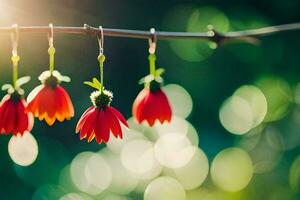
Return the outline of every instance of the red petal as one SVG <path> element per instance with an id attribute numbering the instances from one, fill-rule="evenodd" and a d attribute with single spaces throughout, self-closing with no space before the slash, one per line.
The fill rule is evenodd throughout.
<path id="1" fill-rule="evenodd" d="M 109 123 L 110 129 L 113 134 L 117 139 L 118 137 L 119 135 L 121 139 L 122 137 L 122 131 L 120 126 L 120 122 L 118 118 L 111 110 L 112 107 L 111 106 L 107 106 L 106 110 L 106 114 L 107 118 L 111 119 L 110 120 Z"/>
<path id="2" fill-rule="evenodd" d="M 92 134 L 95 127 L 95 123 L 97 118 L 98 112 L 94 107 L 94 110 L 93 110 L 86 115 L 86 121 L 84 123 L 80 132 L 80 139 L 82 139 L 86 137 L 90 138 L 90 134 Z"/>
<path id="3" fill-rule="evenodd" d="M 70 97 L 66 90 L 62 87 L 61 86 L 57 86 L 58 90 L 61 92 L 63 99 L 64 107 L 64 111 L 67 115 L 69 117 L 67 118 L 75 116 L 74 115 L 74 108 Z"/>
<path id="4" fill-rule="evenodd" d="M 158 94 L 158 98 L 160 99 L 162 108 L 163 108 L 163 120 L 166 120 L 170 122 L 172 114 L 172 112 L 171 107 L 167 97 L 163 91 L 161 89 Z M 163 121 L 160 122 L 163 123 Z"/>
<path id="5" fill-rule="evenodd" d="M 40 101 L 40 98 L 42 95 L 44 87 L 44 85 L 40 85 L 38 86 L 31 91 L 27 98 L 28 106 L 27 105 L 27 110 L 31 112 L 37 117 L 39 114 L 38 105 Z"/>
<path id="6" fill-rule="evenodd" d="M 157 117 L 157 112 L 160 112 L 158 111 L 157 110 L 157 103 L 155 101 L 155 96 L 150 92 L 148 96 L 144 99 L 142 106 L 139 112 L 140 112 L 140 121 L 142 121 L 146 120 L 148 122 L 149 126 L 153 126 Z"/>
<path id="7" fill-rule="evenodd" d="M 83 113 L 78 122 L 76 128 L 76 133 L 78 133 L 82 128 L 82 127 L 86 120 L 86 116 L 89 115 L 90 112 L 93 112 L 94 106 L 89 107 L 84 113 Z"/>
<path id="8" fill-rule="evenodd" d="M 139 94 L 134 103 L 133 108 L 133 114 L 136 120 L 140 123 L 145 120 L 147 121 L 150 126 L 154 126 L 155 120 L 159 120 L 162 123 L 167 120 L 167 121 L 171 121 L 171 116 L 172 114 L 170 105 L 168 101 L 167 97 L 161 89 L 159 89 L 154 92 L 152 92 L 148 89 L 143 89 Z"/>
<path id="9" fill-rule="evenodd" d="M 133 104 L 133 108 L 132 111 L 133 115 L 138 122 L 140 123 L 144 120 L 142 119 L 141 118 L 141 110 L 143 110 L 145 99 L 147 99 L 147 97 L 150 93 L 149 90 L 145 89 L 143 89 L 138 95 L 135 100 Z"/>
<path id="10" fill-rule="evenodd" d="M 110 132 L 109 125 L 111 119 L 106 115 L 107 110 L 100 109 L 99 114 L 97 119 L 95 133 L 97 142 L 101 140 L 105 141 L 103 142 L 108 142 L 110 136 Z"/>
<path id="11" fill-rule="evenodd" d="M 4 133 L 5 132 L 3 128 L 5 119 L 5 116 L 4 118 L 7 109 L 8 107 L 7 105 L 9 104 L 9 100 L 10 96 L 8 95 L 4 96 L 4 97 L 1 102 L 0 113 L 0 129 L 1 133 Z"/>
<path id="12" fill-rule="evenodd" d="M 128 124 L 125 118 L 124 117 L 118 110 L 111 106 L 109 106 L 110 110 L 118 119 L 119 120 L 127 127 L 128 127 Z"/>
<path id="13" fill-rule="evenodd" d="M 67 116 L 65 109 L 66 111 L 66 109 L 64 96 L 63 96 L 61 91 L 60 91 L 57 86 L 56 93 L 56 109 L 55 118 L 59 121 L 61 122 L 65 120 Z"/>
<path id="14" fill-rule="evenodd" d="M 23 101 L 19 101 L 16 105 L 17 113 L 17 119 L 16 123 L 17 127 L 15 128 L 17 128 L 17 132 L 23 134 L 23 132 L 27 130 L 28 124 L 28 118 L 26 113 L 25 112 L 25 108 L 22 102 Z"/>
<path id="15" fill-rule="evenodd" d="M 3 123 L 5 132 L 8 134 L 12 132 L 13 132 L 15 125 L 15 117 L 16 113 L 15 110 L 15 106 L 13 102 L 11 101 L 13 100 L 9 100 L 9 103 L 7 104 L 7 108 L 5 113 L 3 117 L 4 117 L 4 121 Z"/>

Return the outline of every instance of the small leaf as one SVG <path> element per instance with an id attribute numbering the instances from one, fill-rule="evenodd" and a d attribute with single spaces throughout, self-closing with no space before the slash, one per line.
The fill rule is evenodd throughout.
<path id="1" fill-rule="evenodd" d="M 29 82 L 31 78 L 30 76 L 26 76 L 19 78 L 16 82 L 16 87 L 20 87 L 25 84 Z"/>
<path id="2" fill-rule="evenodd" d="M 145 78 L 144 77 L 142 78 L 138 81 L 138 84 L 142 85 L 143 83 L 144 85 L 144 80 Z"/>
<path id="3" fill-rule="evenodd" d="M 86 81 L 83 83 L 91 87 L 96 89 L 100 89 L 100 87 L 92 82 L 88 81 Z"/>
<path id="4" fill-rule="evenodd" d="M 67 76 L 61 75 L 60 77 L 60 81 L 67 82 L 71 82 L 71 78 Z"/>
<path id="5" fill-rule="evenodd" d="M 160 68 L 156 70 L 155 75 L 157 76 L 161 76 L 165 71 L 165 69 L 164 68 Z"/>
<path id="6" fill-rule="evenodd" d="M 11 84 L 5 84 L 3 85 L 2 85 L 1 89 L 4 91 L 6 91 L 14 88 L 13 87 Z"/>
<path id="7" fill-rule="evenodd" d="M 100 88 L 101 88 L 101 84 L 98 79 L 94 77 L 93 79 L 93 83 L 99 87 Z"/>
<path id="8" fill-rule="evenodd" d="M 145 82 L 149 83 L 155 79 L 156 78 L 152 75 L 147 75 L 144 80 Z"/>
<path id="9" fill-rule="evenodd" d="M 163 83 L 163 78 L 160 76 L 156 76 L 155 79 L 155 81 L 159 83 Z"/>
<path id="10" fill-rule="evenodd" d="M 148 75 L 139 80 L 139 84 L 149 83 L 155 79 L 155 77 L 154 76 L 150 74 L 151 75 Z"/>

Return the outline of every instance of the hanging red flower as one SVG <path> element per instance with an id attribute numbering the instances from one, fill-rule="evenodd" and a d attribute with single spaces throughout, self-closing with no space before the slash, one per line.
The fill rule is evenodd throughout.
<path id="1" fill-rule="evenodd" d="M 122 138 L 122 131 L 121 127 L 120 122 L 127 127 L 128 127 L 127 121 L 120 112 L 110 105 L 112 98 L 112 93 L 104 89 L 102 90 L 96 91 L 91 94 L 91 100 L 94 105 L 90 107 L 84 112 L 76 126 L 76 133 L 80 132 L 80 139 L 86 138 L 88 142 L 93 141 L 94 137 L 99 145 L 103 140 L 106 144 L 108 142 L 110 137 L 110 132 L 117 138 Z"/>
<path id="2" fill-rule="evenodd" d="M 166 96 L 163 91 L 159 88 L 154 90 L 149 88 L 144 88 L 138 95 L 134 102 L 133 107 L 133 115 L 137 121 L 138 123 L 142 123 L 145 119 L 151 127 L 155 122 L 155 120 L 159 120 L 161 124 L 165 122 L 163 121 L 167 121 L 170 122 L 171 120 L 172 113 L 170 105 Z"/>
<path id="3" fill-rule="evenodd" d="M 6 84 L 2 86 L 2 90 L 7 90 L 8 94 L 4 96 L 1 102 L 0 109 L 0 130 L 2 134 L 7 134 L 11 133 L 15 135 L 19 134 L 23 135 L 24 132 L 32 130 L 34 122 L 33 117 L 31 113 L 27 112 L 26 108 L 27 104 L 23 96 L 25 92 L 19 87 L 30 80 L 30 77 L 24 77 L 17 80 L 14 88 L 11 84 Z"/>
<path id="4" fill-rule="evenodd" d="M 92 93 L 90 97 L 93 104 L 93 106 L 89 107 L 83 114 L 79 120 L 76 127 L 76 133 L 80 132 L 80 139 L 86 138 L 88 142 L 89 142 L 96 138 L 96 142 L 100 144 L 103 140 L 106 144 L 108 142 L 110 137 L 110 132 L 117 138 L 123 138 L 122 132 L 121 123 L 127 127 L 128 125 L 126 120 L 121 113 L 110 105 L 113 97 L 112 93 L 104 88 L 103 79 L 103 69 L 105 58 L 103 52 L 104 36 L 102 26 L 99 26 L 101 38 L 97 34 L 99 45 L 99 55 L 97 58 L 99 63 L 100 75 L 100 82 L 97 78 L 93 78 L 92 82 L 83 82 L 86 84 L 97 90 Z"/>
<path id="5" fill-rule="evenodd" d="M 74 110 L 73 105 L 69 96 L 65 89 L 58 83 L 63 82 L 61 81 L 69 82 L 71 78 L 61 75 L 58 71 L 54 70 L 53 72 L 47 71 L 43 72 L 39 77 L 39 80 L 43 83 L 38 86 L 29 94 L 27 99 L 28 105 L 28 111 L 33 112 L 34 116 L 39 118 L 39 120 L 45 120 L 47 124 L 51 126 L 57 120 L 61 122 L 65 120 L 65 119 L 69 120 L 70 118 L 74 116 Z"/>
<path id="6" fill-rule="evenodd" d="M 150 126 L 153 126 L 157 119 L 162 125 L 165 121 L 170 122 L 172 114 L 171 107 L 169 103 L 168 98 L 162 90 L 160 86 L 163 80 L 160 75 L 164 72 L 164 69 L 160 68 L 156 70 L 155 67 L 155 59 L 156 59 L 154 54 L 150 54 L 149 56 L 150 70 L 150 74 L 141 80 L 140 82 L 144 84 L 144 88 L 138 95 L 133 104 L 132 112 L 135 119 L 138 123 L 142 123 L 143 121 L 147 121 Z"/>

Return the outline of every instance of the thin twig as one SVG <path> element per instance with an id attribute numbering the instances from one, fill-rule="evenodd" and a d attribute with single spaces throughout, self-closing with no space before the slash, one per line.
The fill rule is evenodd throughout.
<path id="1" fill-rule="evenodd" d="M 300 30 L 300 23 L 294 23 L 290 24 L 287 24 L 247 30 L 233 32 L 221 33 L 216 31 L 210 26 L 207 32 L 173 32 L 157 31 L 155 32 L 157 39 L 204 39 L 212 41 L 219 43 L 229 40 L 244 40 L 250 42 L 257 41 L 258 38 L 264 36 L 281 32 Z M 131 30 L 123 29 L 117 29 L 103 28 L 103 32 L 105 36 L 120 37 L 131 38 L 148 39 L 152 37 L 150 31 Z M 77 27 L 55 26 L 53 28 L 54 33 L 84 34 L 85 35 L 95 35 L 100 34 L 100 29 L 98 28 L 87 25 L 82 26 L 84 27 Z M 49 33 L 51 29 L 47 26 L 18 26 L 20 33 Z M 0 33 L 7 33 L 12 31 L 14 29 L 11 27 L 0 27 Z"/>

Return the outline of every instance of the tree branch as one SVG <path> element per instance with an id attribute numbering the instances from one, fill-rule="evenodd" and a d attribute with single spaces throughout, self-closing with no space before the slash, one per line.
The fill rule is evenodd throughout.
<path id="1" fill-rule="evenodd" d="M 218 44 L 225 41 L 232 40 L 242 40 L 250 42 L 256 42 L 260 36 L 261 37 L 281 32 L 300 30 L 300 23 L 294 23 L 290 24 L 287 24 L 247 30 L 233 32 L 221 33 L 214 30 L 212 26 L 209 26 L 207 32 L 173 32 L 157 31 L 155 32 L 157 39 L 168 39 L 166 40 L 175 39 L 201 39 L 213 41 Z M 104 28 L 103 31 L 105 36 L 131 38 L 148 39 L 154 35 L 148 31 L 133 30 L 121 29 L 116 29 Z M 52 30 L 56 33 L 82 34 L 87 35 L 95 35 L 100 34 L 100 29 L 98 28 L 87 25 L 82 26 L 84 27 L 76 27 L 54 26 Z M 19 32 L 26 33 L 50 33 L 50 26 L 18 26 Z M 0 27 L 0 33 L 9 33 L 14 29 L 11 27 Z"/>

